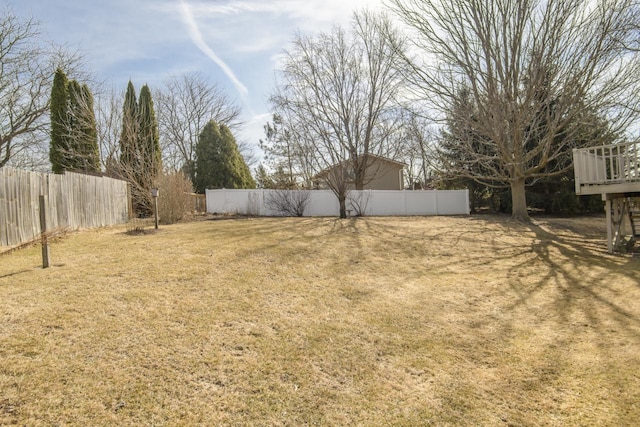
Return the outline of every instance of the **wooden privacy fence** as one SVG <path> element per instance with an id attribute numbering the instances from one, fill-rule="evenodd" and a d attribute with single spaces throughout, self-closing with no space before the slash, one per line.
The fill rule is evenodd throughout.
<path id="1" fill-rule="evenodd" d="M 190 193 L 192 211 L 195 212 L 201 213 L 205 213 L 206 211 L 206 196 L 203 194 Z"/>
<path id="2" fill-rule="evenodd" d="M 25 171 L 3 166 L 0 170 L 0 246 L 13 246 L 31 241 L 39 236 L 40 230 L 39 218 L 40 212 L 38 199 L 40 195 L 46 196 L 47 231 L 86 228 L 93 228 L 128 222 L 129 208 L 127 182 L 105 177 L 98 177 L 68 172 L 61 175 Z"/>

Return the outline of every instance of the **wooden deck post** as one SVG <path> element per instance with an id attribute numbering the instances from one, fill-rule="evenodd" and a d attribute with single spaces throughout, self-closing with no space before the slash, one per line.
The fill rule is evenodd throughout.
<path id="1" fill-rule="evenodd" d="M 612 203 L 610 198 L 603 195 L 605 199 L 606 222 L 607 224 L 607 243 L 608 251 L 611 255 L 613 252 L 613 235 L 612 212 Z"/>

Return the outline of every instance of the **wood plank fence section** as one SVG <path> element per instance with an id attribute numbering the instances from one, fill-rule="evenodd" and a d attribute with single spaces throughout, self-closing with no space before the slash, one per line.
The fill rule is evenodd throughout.
<path id="1" fill-rule="evenodd" d="M 190 195 L 191 201 L 192 212 L 205 213 L 206 211 L 206 195 L 202 194 L 191 193 Z"/>
<path id="2" fill-rule="evenodd" d="M 82 228 L 93 228 L 128 222 L 128 193 L 126 181 L 103 177 L 98 177 L 72 173 L 57 175 L 19 170 L 4 166 L 0 171 L 0 246 L 14 246 L 34 240 L 40 233 L 39 217 L 40 213 L 38 198 L 43 194 L 46 198 L 47 227 L 48 231 L 72 230 Z"/>

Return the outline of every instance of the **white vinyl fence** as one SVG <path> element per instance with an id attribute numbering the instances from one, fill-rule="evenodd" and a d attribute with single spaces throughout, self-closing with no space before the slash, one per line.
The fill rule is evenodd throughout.
<path id="1" fill-rule="evenodd" d="M 12 246 L 31 241 L 40 234 L 39 211 L 39 195 L 46 196 L 46 208 L 47 230 L 52 231 L 67 229 L 92 228 L 128 222 L 128 199 L 127 182 L 105 177 L 97 177 L 69 172 L 59 175 L 19 170 L 7 166 L 0 168 L 0 246 Z"/>
<path id="2" fill-rule="evenodd" d="M 360 213 L 370 216 L 453 215 L 468 215 L 470 211 L 468 190 L 419 190 L 413 191 L 373 190 L 355 191 L 351 190 L 347 202 L 347 209 L 350 215 L 356 215 Z M 218 190 L 206 190 L 207 213 L 232 213 L 245 215 L 266 216 L 278 216 L 283 214 L 273 210 L 269 202 L 270 198 L 278 197 L 284 190 L 235 190 L 222 189 Z M 307 206 L 304 212 L 304 216 L 339 216 L 339 204 L 337 198 L 331 190 L 303 190 L 308 192 L 310 196 Z"/>

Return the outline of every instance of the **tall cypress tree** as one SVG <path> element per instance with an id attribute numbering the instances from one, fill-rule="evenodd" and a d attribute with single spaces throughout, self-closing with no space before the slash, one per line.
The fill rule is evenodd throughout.
<path id="1" fill-rule="evenodd" d="M 226 125 L 219 126 L 213 119 L 202 129 L 196 148 L 196 165 L 195 188 L 200 193 L 204 193 L 206 189 L 223 188 L 255 188 L 255 182 L 251 176 L 250 171 L 238 149 L 235 139 Z"/>
<path id="2" fill-rule="evenodd" d="M 98 143 L 97 125 L 94 108 L 94 101 L 93 96 L 89 88 L 86 84 L 82 84 L 82 95 L 85 107 L 85 114 L 84 119 L 83 134 L 85 137 L 85 146 L 83 151 L 85 154 L 87 161 L 87 170 L 92 171 L 96 173 L 100 171 L 100 151 Z"/>
<path id="3" fill-rule="evenodd" d="M 227 154 L 226 162 L 229 166 L 229 172 L 226 177 L 230 189 L 231 188 L 256 188 L 256 183 L 252 176 L 249 168 L 239 150 L 236 140 L 231 131 L 226 125 L 222 124 L 220 127 L 220 131 L 223 146 Z"/>
<path id="4" fill-rule="evenodd" d="M 122 172 L 127 176 L 132 175 L 135 171 L 139 169 L 137 149 L 138 127 L 138 112 L 135 88 L 130 80 L 128 84 L 123 105 L 122 124 L 122 128 L 120 138 L 120 147 L 121 155 L 120 160 Z"/>
<path id="5" fill-rule="evenodd" d="M 123 108 L 122 128 L 120 140 L 121 157 L 120 162 L 120 174 L 132 184 L 132 188 L 135 208 L 139 215 L 145 216 L 151 213 L 151 201 L 149 195 L 151 188 L 162 169 L 158 129 L 157 121 L 150 89 L 146 84 L 141 89 L 139 99 L 136 101 L 135 89 L 131 81 L 128 82 Z"/>
<path id="6" fill-rule="evenodd" d="M 215 121 L 210 121 L 204 127 L 200 133 L 196 147 L 195 176 L 194 186 L 197 193 L 205 193 L 206 189 L 219 188 L 223 186 L 216 186 L 216 173 L 215 169 L 216 165 L 219 161 L 219 155 L 217 151 L 217 142 L 220 138 L 220 134 L 219 127 Z"/>
<path id="7" fill-rule="evenodd" d="M 82 137 L 82 121 L 84 116 L 81 95 L 81 88 L 79 83 L 75 80 L 68 81 L 67 92 L 68 96 L 67 109 L 67 119 L 66 126 L 67 144 L 68 152 L 65 166 L 66 170 L 74 171 L 82 168 L 83 163 L 79 151 L 81 145 L 80 141 Z"/>
<path id="8" fill-rule="evenodd" d="M 67 133 L 67 125 L 68 119 L 67 115 L 68 109 L 68 80 L 66 75 L 62 69 L 58 68 L 55 73 L 52 89 L 50 107 L 51 130 L 50 159 L 54 173 L 63 173 L 66 168 L 66 155 L 69 151 Z"/>
<path id="9" fill-rule="evenodd" d="M 96 173 L 100 170 L 96 123 L 91 92 L 86 84 L 82 85 L 75 80 L 69 81 L 63 70 L 58 68 L 55 73 L 51 96 L 50 114 L 51 122 L 51 134 L 50 159 L 54 173 L 62 173 L 66 171 L 91 172 Z"/>
<path id="10" fill-rule="evenodd" d="M 161 171 L 161 154 L 159 142 L 158 125 L 156 117 L 151 93 L 149 88 L 146 84 L 141 88 L 138 105 L 139 121 L 139 136 L 140 152 L 143 159 L 143 165 L 145 176 L 149 179 L 154 179 Z"/>
<path id="11" fill-rule="evenodd" d="M 121 178 L 127 180 L 131 186 L 133 208 L 137 215 L 145 216 L 149 213 L 150 209 L 149 199 L 146 195 L 146 186 L 143 179 L 144 175 L 142 166 L 139 142 L 139 113 L 135 90 L 133 83 L 129 80 L 123 104 L 122 123 L 122 127 L 120 137 L 120 155 L 119 174 Z"/>

